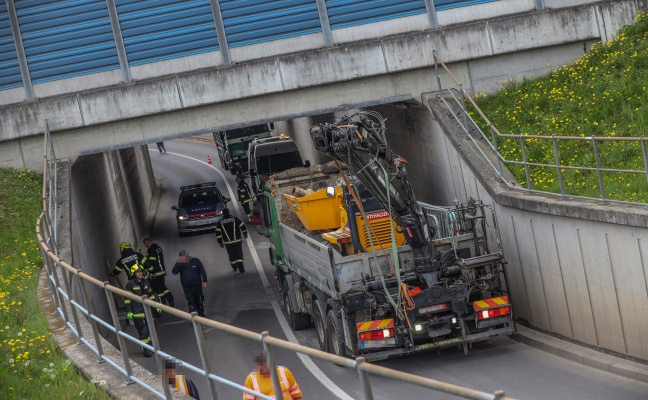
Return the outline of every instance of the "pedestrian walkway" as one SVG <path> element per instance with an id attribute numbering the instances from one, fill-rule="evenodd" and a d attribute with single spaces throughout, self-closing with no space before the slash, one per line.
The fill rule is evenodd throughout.
<path id="1" fill-rule="evenodd" d="M 648 364 L 644 364 L 617 357 L 554 337 L 516 323 L 517 335 L 510 336 L 512 339 L 530 346 L 569 360 L 594 368 L 636 380 L 648 383 Z"/>

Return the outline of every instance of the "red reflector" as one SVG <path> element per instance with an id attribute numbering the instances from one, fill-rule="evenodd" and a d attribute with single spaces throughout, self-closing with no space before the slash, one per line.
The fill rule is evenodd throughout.
<path id="1" fill-rule="evenodd" d="M 484 310 L 478 311 L 478 319 L 481 320 L 487 319 L 504 315 L 506 315 L 510 314 L 510 306 L 506 306 L 504 307 L 492 308 Z"/>
<path id="2" fill-rule="evenodd" d="M 394 338 L 394 328 L 386 328 L 377 330 L 360 332 L 359 337 L 360 341 L 377 340 L 387 338 Z"/>

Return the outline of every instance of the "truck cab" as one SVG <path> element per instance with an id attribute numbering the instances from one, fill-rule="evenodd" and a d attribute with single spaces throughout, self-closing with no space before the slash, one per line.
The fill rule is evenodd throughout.
<path id="1" fill-rule="evenodd" d="M 253 140 L 249 145 L 247 158 L 248 160 L 248 172 L 251 178 L 252 187 L 255 193 L 257 193 L 261 183 L 265 181 L 270 175 L 276 174 L 292 168 L 301 167 L 305 166 L 297 147 L 293 140 L 289 137 L 281 134 L 280 136 Z"/>

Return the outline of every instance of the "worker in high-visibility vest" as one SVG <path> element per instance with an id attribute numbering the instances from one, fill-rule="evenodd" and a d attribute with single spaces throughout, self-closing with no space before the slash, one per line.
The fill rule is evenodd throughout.
<path id="1" fill-rule="evenodd" d="M 291 399 L 302 400 L 302 393 L 290 370 L 282 366 L 277 366 L 277 372 L 282 392 L 280 397 L 276 397 L 266 357 L 263 353 L 255 358 L 256 370 L 249 374 L 245 380 L 244 387 L 265 395 L 272 396 L 276 399 L 291 400 Z M 243 400 L 254 400 L 258 398 L 252 394 L 244 392 L 243 396 Z"/>
<path id="2" fill-rule="evenodd" d="M 179 391 L 195 399 L 200 400 L 200 396 L 196 387 L 192 380 L 183 375 L 176 375 L 176 363 L 171 360 L 165 360 L 165 375 L 167 379 L 169 385 L 173 387 Z"/>

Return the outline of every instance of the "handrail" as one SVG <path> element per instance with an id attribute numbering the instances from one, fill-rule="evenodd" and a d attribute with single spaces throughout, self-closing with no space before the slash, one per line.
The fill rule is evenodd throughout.
<path id="1" fill-rule="evenodd" d="M 497 129 L 476 103 L 470 93 L 467 92 L 461 83 L 454 75 L 436 51 L 434 50 L 435 67 L 438 89 L 437 97 L 451 113 L 466 135 L 476 144 L 468 126 L 468 120 L 471 124 L 471 128 L 475 128 L 497 157 L 498 168 L 494 166 L 481 148 L 477 147 L 482 156 L 491 166 L 508 188 L 514 190 L 553 195 L 563 198 L 569 197 L 598 200 L 604 203 L 608 202 L 632 204 L 645 204 L 606 198 L 604 182 L 602 173 L 607 172 L 633 174 L 645 174 L 648 182 L 648 153 L 646 149 L 647 138 L 643 136 L 639 137 L 617 137 L 536 135 L 516 134 L 503 134 Z M 602 167 L 597 142 L 631 142 L 639 143 L 643 156 L 644 170 L 640 170 Z M 591 171 L 597 173 L 599 186 L 599 197 L 595 198 L 565 193 L 563 170 Z M 558 149 L 558 141 L 584 141 L 592 144 L 596 166 L 565 165 L 561 161 Z M 554 169 L 559 181 L 560 193 L 550 192 L 533 189 L 529 171 L 529 167 L 541 167 Z M 532 162 L 527 159 L 525 140 L 552 141 L 554 163 L 550 164 L 538 162 Z M 497 138 L 518 139 L 523 161 L 506 159 L 498 150 Z M 526 181 L 526 189 L 508 181 L 502 172 L 501 163 L 524 166 Z M 490 138 L 486 135 L 472 117 L 464 105 L 466 99 L 488 127 L 491 134 Z M 460 121 L 454 110 L 443 97 L 444 91 L 450 95 L 459 109 L 458 114 L 463 114 L 463 121 Z M 444 87 L 442 78 L 439 70 L 440 65 L 457 87 Z M 455 97 L 453 90 L 459 90 L 461 101 Z"/>
<path id="2" fill-rule="evenodd" d="M 502 390 L 491 394 L 367 363 L 361 357 L 354 359 L 342 357 L 273 337 L 266 332 L 257 333 L 198 316 L 195 312 L 191 314 L 131 293 L 97 279 L 61 259 L 58 254 L 58 249 L 52 248 L 54 230 L 49 229 L 48 216 L 51 211 L 50 205 L 56 204 L 57 188 L 51 185 L 47 187 L 52 169 L 47 167 L 57 165 L 52 149 L 52 158 L 48 156 L 47 146 L 52 142 L 45 122 L 45 163 L 43 183 L 43 209 L 36 222 L 36 233 L 53 299 L 57 310 L 68 328 L 78 337 L 80 342 L 127 379 L 129 383 L 135 383 L 160 398 L 171 399 L 172 395 L 168 384 L 161 382 L 162 392 L 133 375 L 125 340 L 131 341 L 155 353 L 159 368 L 163 370 L 165 360 L 172 360 L 208 379 L 211 398 L 217 398 L 216 382 L 250 393 L 258 398 L 268 400 L 272 398 L 211 373 L 202 327 L 208 327 L 246 339 L 262 343 L 267 357 L 276 392 L 281 392 L 276 374 L 274 348 L 280 348 L 342 366 L 356 371 L 365 400 L 373 400 L 370 376 L 379 376 L 470 399 L 487 400 L 508 400 Z M 203 366 L 199 367 L 171 356 L 161 348 L 151 308 L 159 308 L 170 315 L 192 322 Z M 135 337 L 123 332 L 114 299 L 115 294 L 143 304 L 152 340 L 151 344 L 143 344 Z M 88 294 L 88 283 L 104 292 L 110 311 L 111 322 L 104 321 L 95 313 L 93 304 Z M 103 350 L 97 324 L 108 329 L 116 335 L 122 360 L 111 359 Z M 80 299 L 73 299 L 69 287 L 80 287 Z M 85 337 L 88 323 L 94 338 L 95 346 Z M 82 312 L 80 318 L 76 311 Z"/>

